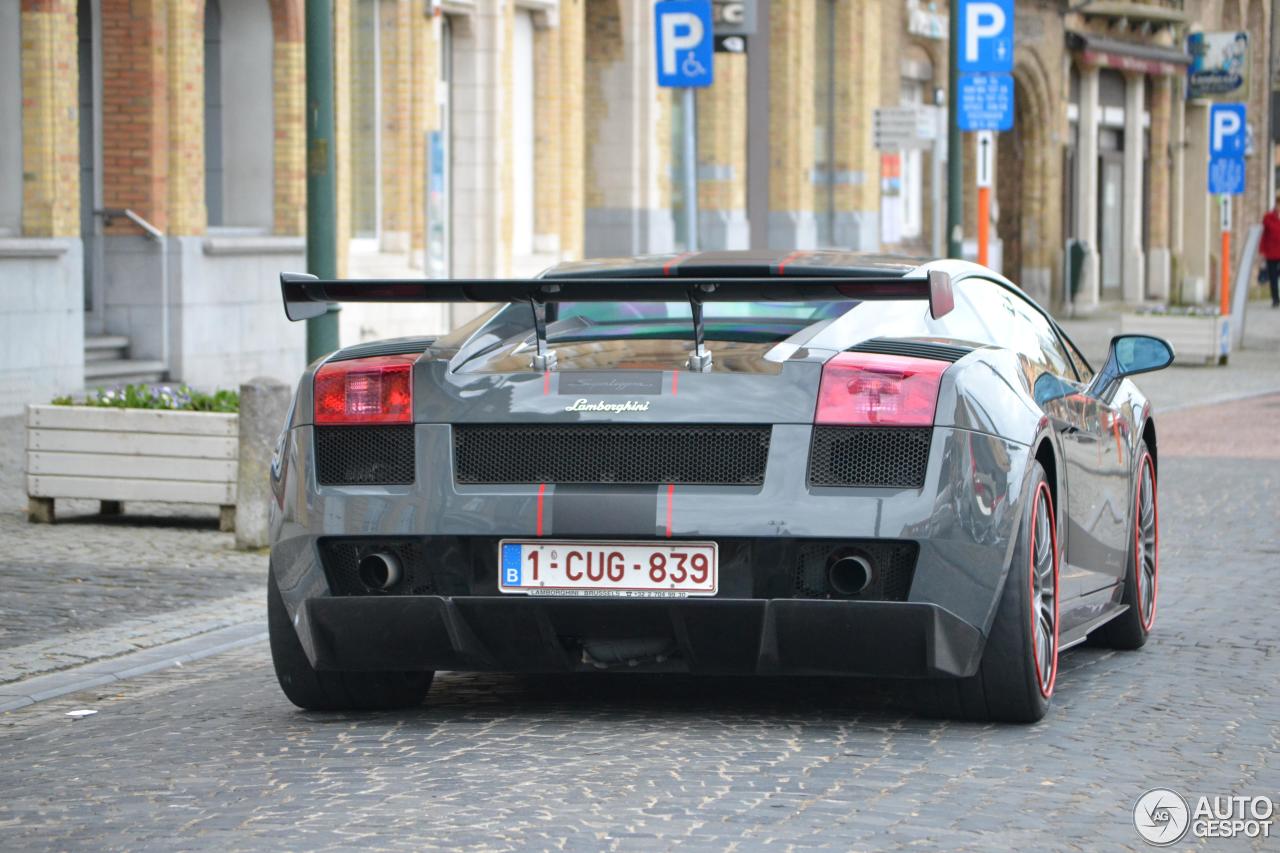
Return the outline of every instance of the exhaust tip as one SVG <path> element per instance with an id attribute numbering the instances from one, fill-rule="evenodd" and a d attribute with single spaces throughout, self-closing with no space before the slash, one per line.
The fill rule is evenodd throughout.
<path id="1" fill-rule="evenodd" d="M 357 566 L 359 578 L 367 589 L 384 591 L 398 583 L 401 577 L 401 570 L 399 562 L 395 556 L 389 553 L 379 552 L 362 557 Z"/>
<path id="2" fill-rule="evenodd" d="M 851 596 L 859 594 L 866 590 L 873 578 L 873 569 L 869 561 L 861 555 L 845 555 L 833 561 L 828 568 L 828 589 L 841 596 Z"/>

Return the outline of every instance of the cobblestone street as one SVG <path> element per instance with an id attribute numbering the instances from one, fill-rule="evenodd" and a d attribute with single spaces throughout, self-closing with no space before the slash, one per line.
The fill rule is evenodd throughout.
<path id="1" fill-rule="evenodd" d="M 1280 550 L 1280 453 L 1274 440 L 1280 394 L 1179 410 L 1160 417 L 1161 603 L 1152 639 L 1141 652 L 1111 652 L 1082 645 L 1065 653 L 1052 710 L 1033 727 L 938 722 L 910 715 L 893 685 L 834 680 L 744 680 L 635 676 L 537 677 L 440 673 L 426 705 L 412 712 L 360 715 L 299 713 L 278 691 L 263 641 L 195 662 L 28 705 L 0 716 L 0 836 L 4 849 L 564 849 L 568 850 L 739 849 L 1141 849 L 1131 818 L 1134 800 L 1151 786 L 1192 794 L 1280 794 L 1279 638 L 1274 627 L 1280 592 L 1273 579 Z M 79 517 L 51 528 L 27 525 L 9 487 L 0 521 L 1 610 L 0 696 L 21 683 L 20 658 L 39 644 L 60 643 L 62 654 L 88 636 L 101 647 L 81 649 L 85 660 L 121 653 L 111 627 L 132 624 L 140 648 L 234 621 L 260 620 L 265 556 L 237 553 L 209 516 L 166 527 L 157 519 Z M 1202 369 L 1168 372 L 1186 387 L 1233 374 Z M 1206 843 L 1212 849 L 1274 849 L 1275 840 Z M 69 666 L 56 649 L 28 666 L 31 673 Z M 98 712 L 78 720 L 66 714 L 80 708 Z"/>

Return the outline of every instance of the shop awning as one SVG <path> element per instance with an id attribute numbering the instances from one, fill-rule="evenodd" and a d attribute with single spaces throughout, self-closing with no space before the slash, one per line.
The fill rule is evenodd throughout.
<path id="1" fill-rule="evenodd" d="M 1083 64 L 1153 75 L 1171 75 L 1184 73 L 1192 58 L 1184 49 L 1166 46 L 1136 43 L 1100 37 L 1080 32 L 1068 31 L 1066 35 L 1068 49 L 1078 53 Z"/>

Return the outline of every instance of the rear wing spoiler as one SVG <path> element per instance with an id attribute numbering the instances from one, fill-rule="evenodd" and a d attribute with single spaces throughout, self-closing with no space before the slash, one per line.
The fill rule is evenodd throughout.
<path id="1" fill-rule="evenodd" d="M 934 319 L 951 311 L 954 304 L 949 273 L 930 269 L 925 276 L 873 277 L 660 277 L 656 278 L 606 277 L 515 279 L 332 280 L 321 280 L 309 274 L 284 272 L 280 277 L 286 317 L 295 321 L 317 317 L 327 311 L 327 303 L 352 302 L 419 303 L 466 302 L 552 302 L 667 301 L 730 302 L 734 301 L 883 300 L 927 299 Z"/>
<path id="2" fill-rule="evenodd" d="M 545 306 L 548 302 L 689 301 L 693 315 L 695 347 L 690 362 L 696 369 L 710 366 L 710 355 L 703 346 L 702 303 L 753 301 L 928 300 L 931 317 L 938 318 L 953 310 L 954 302 L 950 274 L 941 270 L 929 270 L 923 275 L 861 277 L 857 276 L 671 277 L 628 277 L 624 276 L 514 279 L 334 280 L 321 280 L 307 273 L 281 273 L 280 278 L 286 317 L 294 322 L 323 315 L 334 302 L 412 303 L 475 302 L 528 302 L 533 308 L 538 349 L 533 366 L 546 370 L 555 359 L 546 349 Z"/>

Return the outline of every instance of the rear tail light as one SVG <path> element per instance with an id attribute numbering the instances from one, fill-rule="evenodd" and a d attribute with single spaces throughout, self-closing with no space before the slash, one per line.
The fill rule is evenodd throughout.
<path id="1" fill-rule="evenodd" d="M 815 423 L 834 425 L 882 426 L 929 426 L 933 425 L 941 378 L 950 363 L 935 360 L 891 355 L 847 352 L 835 356 L 823 367 Z"/>
<path id="2" fill-rule="evenodd" d="M 333 362 L 322 365 L 316 372 L 314 382 L 314 419 L 316 424 L 391 424 L 412 422 L 412 365 L 417 356 L 392 355 Z"/>

